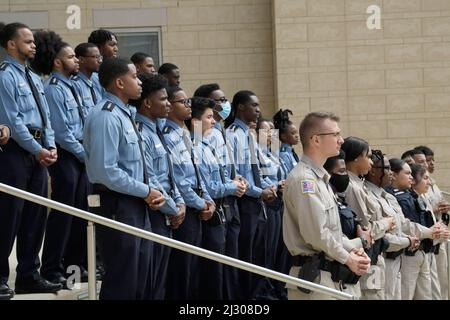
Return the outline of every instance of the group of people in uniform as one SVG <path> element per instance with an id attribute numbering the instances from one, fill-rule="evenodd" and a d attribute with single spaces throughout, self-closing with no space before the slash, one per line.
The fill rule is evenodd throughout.
<path id="1" fill-rule="evenodd" d="M 368 142 L 358 137 L 342 138 L 338 124 L 339 118 L 331 113 L 314 112 L 306 116 L 301 123 L 300 132 L 303 154 L 298 164 L 292 171 L 287 179 L 284 195 L 285 208 L 283 226 L 284 241 L 292 257 L 291 275 L 351 294 L 356 298 L 370 300 L 448 300 L 448 271 L 446 247 L 449 236 L 448 226 L 450 205 L 444 198 L 436 183 L 429 175 L 434 172 L 434 152 L 426 146 L 419 146 L 404 153 L 401 159 L 394 158 L 388 159 L 381 150 L 372 150 Z M 288 285 L 288 299 L 314 300 L 319 299 L 330 299 L 329 295 L 302 289 Z"/>
<path id="2" fill-rule="evenodd" d="M 0 30 L 0 44 L 8 54 L 0 66 L 0 182 L 46 197 L 50 176 L 51 199 L 145 230 L 340 290 L 368 299 L 444 298 L 449 292 L 445 285 L 446 255 L 442 242 L 448 238 L 448 204 L 429 175 L 434 169 L 434 154 L 424 146 L 407 155 L 418 163 L 412 165 L 397 159 L 387 159 L 381 151 L 371 149 L 366 141 L 352 137 L 342 140 L 336 115 L 327 113 L 312 113 L 306 116 L 298 129 L 290 119 L 291 110 L 280 110 L 270 119 L 263 119 L 257 94 L 247 90 L 238 91 L 230 101 L 217 83 L 203 84 L 191 95 L 181 88 L 179 67 L 165 62 L 157 71 L 153 60 L 148 54 L 137 52 L 128 60 L 118 57 L 118 37 L 108 30 L 94 30 L 87 41 L 73 48 L 52 31 L 33 32 L 23 23 L 10 23 Z M 244 271 L 105 227 L 97 226 L 98 263 L 97 275 L 102 281 L 100 299 L 161 300 L 211 299 L 220 300 L 315 299 L 325 296 Z M 76 266 L 82 281 L 86 281 L 86 221 L 17 198 L 0 193 L 0 299 L 11 299 L 14 294 L 52 292 L 70 288 L 69 277 Z M 8 286 L 9 270 L 8 258 L 16 241 L 18 264 L 14 290 Z M 301 141 L 303 154 L 300 158 L 293 148 Z M 38 254 L 42 246 L 42 264 Z"/>

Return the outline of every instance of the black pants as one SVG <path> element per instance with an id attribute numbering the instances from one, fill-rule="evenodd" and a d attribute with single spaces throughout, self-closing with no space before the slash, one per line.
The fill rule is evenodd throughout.
<path id="1" fill-rule="evenodd" d="M 175 300 L 184 300 L 196 298 L 196 294 L 198 287 L 198 257 L 192 254 L 179 250 L 172 250 L 170 255 L 166 291 L 166 299 Z M 199 215 L 195 209 L 187 207 L 185 219 L 179 228 L 173 231 L 173 238 L 180 241 L 199 247 L 201 243 L 202 235 L 201 221 Z"/>
<path id="2" fill-rule="evenodd" d="M 231 219 L 227 221 L 226 228 L 226 236 L 225 255 L 229 256 L 233 258 L 239 258 L 238 253 L 239 238 L 240 228 L 240 220 L 239 211 L 237 203 L 237 197 L 231 196 L 227 198 L 231 213 Z M 234 300 L 238 299 L 239 295 L 239 269 L 227 265 L 223 265 L 223 270 L 224 278 L 223 282 L 224 292 L 224 299 L 229 300 Z"/>
<path id="3" fill-rule="evenodd" d="M 41 275 L 48 279 L 57 276 L 65 275 L 67 267 L 71 265 L 82 266 L 86 255 L 86 224 L 83 220 L 61 212 L 56 210 L 51 210 L 47 222 L 42 258 Z M 58 151 L 58 161 L 53 165 L 49 169 L 52 190 L 51 199 L 86 211 L 88 209 L 87 202 L 87 197 L 89 184 L 84 164 L 79 161 L 74 155 L 65 150 L 60 148 Z M 68 248 L 68 241 L 72 236 L 72 243 L 75 239 L 79 239 L 79 243 L 74 243 Z M 72 222 L 78 220 L 73 224 Z"/>
<path id="4" fill-rule="evenodd" d="M 100 300 L 139 300 L 144 299 L 148 281 L 148 277 L 151 277 L 151 261 L 153 242 L 99 225 L 97 229 L 98 242 L 105 269 L 105 275 L 102 283 L 100 295 Z M 138 198 L 113 192 L 96 192 L 94 187 L 94 193 L 100 195 L 100 200 L 101 206 L 96 208 L 90 208 L 91 212 L 147 231 L 151 231 L 151 227 L 147 211 L 147 206 L 143 199 Z"/>
<path id="5" fill-rule="evenodd" d="M 152 279 L 149 278 L 147 291 L 146 298 L 152 300 L 165 300 L 166 284 L 170 254 L 172 249 L 170 247 L 156 243 L 154 243 L 153 248 Z M 149 209 L 149 215 L 153 232 L 160 235 L 170 238 L 172 238 L 172 231 L 171 227 L 166 225 L 166 220 L 165 215 L 159 211 L 156 211 Z"/>
<path id="6" fill-rule="evenodd" d="M 282 272 L 280 273 L 288 274 L 292 266 L 292 257 L 287 248 L 284 241 L 283 236 L 282 229 L 283 221 L 284 207 L 283 202 L 279 211 L 280 219 L 281 231 L 279 235 L 278 246 L 276 250 L 275 271 Z M 277 298 L 281 300 L 287 300 L 287 290 L 285 287 L 285 283 L 279 281 L 273 280 L 273 284 L 275 288 L 275 293 Z"/>
<path id="7" fill-rule="evenodd" d="M 223 300 L 223 264 L 204 258 L 199 258 L 199 298 L 205 300 Z M 202 221 L 202 240 L 201 247 L 208 250 L 216 252 L 220 254 L 225 254 L 225 248 L 226 234 L 225 224 L 214 226 L 209 225 L 207 221 Z"/>
<path id="8" fill-rule="evenodd" d="M 241 226 L 239 236 L 239 258 L 244 261 L 252 263 L 264 267 L 266 263 L 266 255 L 265 257 L 266 247 L 265 239 L 266 233 L 266 218 L 264 214 L 263 204 L 261 200 L 244 196 L 238 200 L 238 204 Z M 246 271 L 240 270 L 239 279 L 240 277 L 240 299 L 248 300 L 255 298 L 264 278 L 258 275 Z"/>
<path id="9" fill-rule="evenodd" d="M 9 269 L 8 258 L 11 252 L 16 236 L 17 236 L 17 258 L 18 262 L 16 282 L 31 281 L 39 278 L 39 272 L 40 262 L 38 254 L 42 244 L 47 216 L 47 208 L 4 193 L 0 192 L 0 283 L 6 283 L 9 276 Z M 35 157 L 20 147 L 14 140 L 10 139 L 7 145 L 2 146 L 3 150 L 0 154 L 0 182 L 47 198 L 48 188 L 48 178 L 47 169 L 36 161 Z"/>

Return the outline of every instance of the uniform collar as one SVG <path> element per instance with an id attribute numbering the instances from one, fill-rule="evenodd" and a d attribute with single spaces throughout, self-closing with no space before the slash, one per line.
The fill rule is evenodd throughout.
<path id="1" fill-rule="evenodd" d="M 364 184 L 364 180 L 359 178 L 358 176 L 353 173 L 349 171 L 348 170 L 348 174 L 351 182 L 357 183 L 358 185 L 363 186 Z"/>
<path id="2" fill-rule="evenodd" d="M 80 71 L 81 72 L 78 72 L 77 76 L 83 81 L 90 87 L 93 87 L 93 83 L 92 83 L 91 79 L 88 78 L 85 74 Z"/>
<path id="3" fill-rule="evenodd" d="M 217 122 L 214 124 L 214 128 L 218 129 L 220 131 L 224 130 L 223 129 L 223 128 L 220 122 Z"/>
<path id="4" fill-rule="evenodd" d="M 173 121 L 169 119 L 166 119 L 166 121 L 165 125 L 170 127 L 181 137 L 183 137 L 184 132 L 184 128 L 180 127 L 178 124 Z"/>
<path id="5" fill-rule="evenodd" d="M 280 151 L 287 152 L 285 151 L 289 151 L 293 149 L 292 146 L 286 143 L 282 143 L 280 149 Z"/>
<path id="6" fill-rule="evenodd" d="M 50 76 L 59 79 L 57 80 L 63 81 L 66 85 L 71 86 L 72 86 L 72 84 L 69 79 L 59 72 L 55 71 L 53 71 Z"/>
<path id="7" fill-rule="evenodd" d="M 234 122 L 235 125 L 241 128 L 246 132 L 249 130 L 249 126 L 247 125 L 241 120 L 237 118 L 236 118 Z"/>
<path id="8" fill-rule="evenodd" d="M 314 173 L 321 179 L 328 183 L 330 177 L 326 170 L 322 167 L 318 167 L 309 157 L 304 154 L 301 155 L 300 161 L 310 166 Z"/>
<path id="9" fill-rule="evenodd" d="M 5 61 L 13 65 L 21 71 L 25 73 L 25 68 L 26 66 L 22 64 L 17 60 L 8 54 L 7 54 L 4 60 Z"/>
<path id="10" fill-rule="evenodd" d="M 367 188 L 378 197 L 382 197 L 384 192 L 386 192 L 383 189 L 377 186 L 371 182 L 370 182 L 366 180 L 365 179 L 364 183 Z"/>
<path id="11" fill-rule="evenodd" d="M 106 90 L 104 97 L 105 100 L 108 100 L 112 102 L 125 112 L 131 117 L 133 116 L 133 113 L 131 111 L 129 106 L 123 103 L 123 101 L 113 94 L 107 91 Z"/>
<path id="12" fill-rule="evenodd" d="M 149 128 L 152 132 L 156 133 L 156 123 L 147 117 L 139 113 L 137 113 L 135 118 Z"/>

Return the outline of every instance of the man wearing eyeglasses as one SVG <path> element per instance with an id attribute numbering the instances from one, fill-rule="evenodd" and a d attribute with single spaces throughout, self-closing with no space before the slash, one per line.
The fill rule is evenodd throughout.
<path id="1" fill-rule="evenodd" d="M 80 43 L 75 49 L 75 54 L 79 61 L 79 71 L 77 75 L 72 78 L 74 86 L 81 98 L 81 102 L 87 112 L 87 113 L 101 100 L 102 94 L 98 87 L 95 86 L 93 82 L 92 75 L 98 71 L 103 59 L 97 46 L 91 43 Z"/>
<path id="2" fill-rule="evenodd" d="M 338 124 L 339 118 L 331 113 L 314 112 L 307 115 L 303 120 L 300 126 L 300 133 L 301 141 L 304 152 L 298 164 L 291 172 L 287 180 L 283 199 L 284 203 L 283 239 L 292 257 L 293 265 L 290 271 L 290 275 L 341 291 L 346 291 L 345 283 L 354 284 L 358 276 L 366 273 L 370 265 L 370 260 L 362 248 L 357 249 L 349 240 L 343 237 L 336 200 L 329 184 L 329 175 L 323 167 L 328 157 L 337 156 L 343 142 Z M 314 300 L 331 299 L 328 295 L 293 286 L 288 284 L 288 299 L 293 300 Z"/>

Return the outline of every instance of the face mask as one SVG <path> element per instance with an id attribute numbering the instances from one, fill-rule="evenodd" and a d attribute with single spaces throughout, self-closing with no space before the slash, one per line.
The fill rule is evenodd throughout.
<path id="1" fill-rule="evenodd" d="M 342 175 L 333 173 L 331 176 L 329 183 L 335 188 L 338 193 L 342 193 L 345 192 L 350 182 L 348 174 Z"/>
<path id="2" fill-rule="evenodd" d="M 231 104 L 227 101 L 228 102 L 221 103 L 221 106 L 222 110 L 218 112 L 218 113 L 223 120 L 225 120 L 230 115 L 231 111 Z"/>

